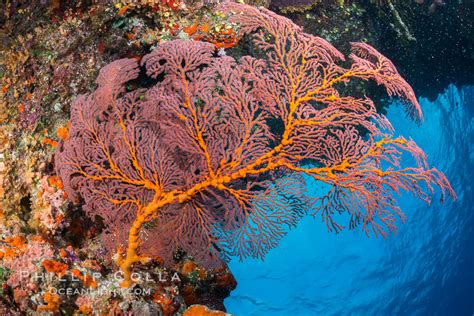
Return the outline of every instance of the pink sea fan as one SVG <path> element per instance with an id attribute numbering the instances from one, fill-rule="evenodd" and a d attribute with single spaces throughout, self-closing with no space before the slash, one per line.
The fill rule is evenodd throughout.
<path id="1" fill-rule="evenodd" d="M 123 85 L 129 80 L 137 78 L 139 66 L 133 59 L 115 61 L 100 72 L 97 91 L 78 98 L 72 106 L 70 136 L 60 147 L 55 157 L 56 169 L 70 197 L 77 202 L 83 202 L 88 216 L 101 218 L 106 225 L 104 236 L 105 245 L 113 253 L 119 250 L 118 263 L 129 277 L 131 266 L 144 255 L 161 257 L 170 263 L 174 249 L 183 249 L 204 263 L 214 264 L 233 256 L 262 258 L 309 209 L 325 221 L 330 231 L 339 231 L 346 226 L 335 221 L 334 213 L 346 214 L 349 228 L 361 227 L 365 232 L 383 236 L 396 230 L 396 220 L 404 217 L 393 195 L 404 189 L 429 202 L 435 187 L 455 196 L 447 180 L 441 172 L 428 166 L 425 156 L 412 140 L 393 136 L 393 130 L 387 119 L 376 111 L 374 103 L 370 99 L 343 95 L 339 86 L 353 79 L 373 80 L 386 88 L 388 95 L 404 99 L 408 115 L 417 120 L 422 120 L 421 111 L 411 88 L 400 76 L 391 62 L 367 44 L 353 44 L 352 65 L 348 69 L 339 64 L 345 57 L 325 40 L 305 33 L 289 20 L 267 10 L 236 3 L 224 3 L 218 8 L 251 37 L 257 49 L 265 54 L 264 60 L 246 56 L 239 59 L 216 55 L 212 44 L 191 41 L 177 40 L 162 44 L 142 59 L 142 66 L 157 83 L 149 88 L 126 92 Z M 328 185 L 327 194 L 316 198 L 310 195 L 304 180 L 305 175 Z M 404 151 L 414 158 L 415 166 L 406 168 L 399 163 Z"/>

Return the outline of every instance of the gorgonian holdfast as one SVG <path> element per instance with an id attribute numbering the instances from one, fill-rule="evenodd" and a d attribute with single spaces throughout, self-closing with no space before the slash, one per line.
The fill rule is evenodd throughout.
<path id="1" fill-rule="evenodd" d="M 412 89 L 400 76 L 391 62 L 366 43 L 352 43 L 351 68 L 339 66 L 344 56 L 323 39 L 305 33 L 289 20 L 267 10 L 236 3 L 225 3 L 217 7 L 240 27 L 240 31 L 253 38 L 253 43 L 266 57 L 260 60 L 246 55 L 238 60 L 228 56 L 218 56 L 212 43 L 178 40 L 162 44 L 140 62 L 149 76 L 159 80 L 153 87 L 127 92 L 123 85 L 139 76 L 139 65 L 132 59 L 118 60 L 103 68 L 97 80 L 98 88 L 91 94 L 80 96 L 72 105 L 70 136 L 60 147 L 55 158 L 56 169 L 71 199 L 83 202 L 88 216 L 101 218 L 106 225 L 103 244 L 118 257 L 117 262 L 126 276 L 122 286 L 131 286 L 132 265 L 149 256 L 159 256 L 169 262 L 174 250 L 180 248 L 205 264 L 215 264 L 232 256 L 263 257 L 308 210 L 322 217 L 330 232 L 345 228 L 333 218 L 336 213 L 348 213 L 349 228 L 360 227 L 366 232 L 384 236 L 396 230 L 395 221 L 404 217 L 393 196 L 401 190 L 409 191 L 428 203 L 436 186 L 455 197 L 450 184 L 442 173 L 428 166 L 424 152 L 411 140 L 393 136 L 392 127 L 383 115 L 377 113 L 372 100 L 340 94 L 338 89 L 352 79 L 372 80 L 385 87 L 388 95 L 401 98 L 411 119 L 422 120 L 422 113 Z M 326 184 L 329 192 L 321 197 L 312 197 L 304 184 L 304 175 Z M 415 167 L 402 167 L 399 162 L 404 151 L 414 157 Z M 269 122 L 277 122 L 282 128 L 271 128 Z"/>

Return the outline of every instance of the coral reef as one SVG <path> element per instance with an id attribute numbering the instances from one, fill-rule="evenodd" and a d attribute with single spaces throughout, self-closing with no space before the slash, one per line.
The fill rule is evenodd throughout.
<path id="1" fill-rule="evenodd" d="M 342 68 L 343 55 L 323 39 L 306 34 L 292 22 L 265 9 L 258 10 L 250 6 L 227 3 L 216 8 L 229 15 L 230 21 L 238 24 L 242 33 L 252 36 L 257 50 L 264 52 L 265 60 L 246 56 L 237 60 L 228 56 L 214 56 L 215 45 L 196 41 L 174 40 L 160 45 L 140 61 L 149 76 L 159 81 L 149 88 L 127 91 L 126 83 L 138 78 L 140 70 L 134 59 L 120 59 L 103 68 L 96 81 L 98 87 L 93 93 L 79 97 L 72 105 L 70 137 L 62 143 L 55 156 L 56 169 L 70 198 L 75 202 L 84 201 L 84 209 L 91 218 L 99 217 L 106 225 L 104 245 L 113 253 L 117 253 L 116 261 L 125 275 L 124 288 L 132 285 L 133 264 L 144 264 L 156 255 L 169 263 L 174 251 L 181 249 L 206 265 L 212 266 L 232 256 L 262 258 L 311 207 L 326 222 L 329 231 L 339 231 L 345 227 L 336 220 L 335 213 L 348 214 L 350 229 L 360 226 L 365 233 L 384 236 L 396 230 L 396 218 L 404 218 L 392 195 L 402 189 L 429 203 L 435 186 L 455 197 L 449 183 L 442 173 L 428 166 L 425 156 L 412 140 L 394 136 L 389 122 L 377 112 L 371 99 L 341 94 L 337 86 L 355 79 L 372 80 L 385 88 L 388 95 L 401 99 L 410 118 L 421 121 L 422 115 L 412 88 L 400 76 L 391 62 L 366 43 L 352 43 L 351 67 Z M 328 193 L 316 199 L 306 192 L 302 173 L 328 185 Z M 415 167 L 401 167 L 401 151 L 414 157 Z M 282 128 L 274 131 L 268 121 L 278 122 Z"/>
<path id="2" fill-rule="evenodd" d="M 3 287 L 0 298 L 0 313 L 7 315 L 39 311 L 67 314 L 114 310 L 119 313 L 127 311 L 138 314 L 146 310 L 161 313 L 164 309 L 169 314 L 186 309 L 190 304 L 203 304 L 223 311 L 223 300 L 237 284 L 225 267 L 215 270 L 198 269 L 200 274 L 184 272 L 180 274 L 182 262 L 192 260 L 183 255 L 176 255 L 172 266 L 165 270 L 156 261 L 149 266 L 151 277 L 141 293 L 130 293 L 125 300 L 120 293 L 114 291 L 119 281 L 104 261 L 100 241 L 101 226 L 93 225 L 84 215 L 82 209 L 69 203 L 62 183 L 52 168 L 53 154 L 59 143 L 68 138 L 70 105 L 75 96 L 94 89 L 94 80 L 100 68 L 118 58 L 139 56 L 149 52 L 150 47 L 162 41 L 188 35 L 181 31 L 172 34 L 166 25 L 174 21 L 183 30 L 195 19 L 208 22 L 209 28 L 214 27 L 207 39 L 216 42 L 213 37 L 215 26 L 219 25 L 228 30 L 224 21 L 207 6 L 194 10 L 192 6 L 180 11 L 172 10 L 166 6 L 157 11 L 146 8 L 131 8 L 124 10 L 114 3 L 102 2 L 94 4 L 83 2 L 28 2 L 14 1 L 6 3 L 8 10 L 1 10 L 2 27 L 0 33 L 0 117 L 1 121 L 0 190 L 2 201 L 0 212 L 0 276 Z M 165 274 L 173 276 L 176 271 L 182 281 L 173 283 Z M 163 294 L 166 299 L 151 303 L 144 302 Z M 66 283 L 58 281 L 59 276 L 68 279 Z M 185 18 L 192 12 L 193 20 Z M 227 40 L 224 33 L 219 39 Z"/>
<path id="3" fill-rule="evenodd" d="M 224 99 L 218 104 L 229 104 L 235 88 L 251 104 L 269 104 L 277 95 L 290 93 L 278 81 L 282 67 L 268 64 L 273 58 L 266 45 L 275 45 L 276 30 L 268 29 L 264 37 L 253 32 L 264 21 L 277 21 L 306 40 L 308 36 L 290 22 L 264 10 L 219 5 L 218 1 L 29 1 L 11 0 L 0 3 L 0 194 L 2 201 L 0 212 L 0 315 L 45 313 L 75 315 L 108 313 L 140 315 L 151 314 L 224 315 L 223 301 L 236 286 L 235 279 L 222 261 L 210 266 L 198 259 L 210 248 L 185 245 L 185 240 L 157 239 L 163 242 L 157 246 L 150 237 L 172 228 L 163 226 L 161 231 L 154 230 L 154 225 L 175 217 L 184 205 L 195 205 L 187 210 L 197 215 L 195 206 L 213 205 L 220 214 L 215 218 L 205 218 L 203 222 L 213 229 L 212 244 L 215 258 L 238 253 L 262 256 L 283 234 L 282 225 L 292 226 L 307 209 L 308 199 L 294 196 L 293 190 L 304 193 L 302 177 L 288 171 L 319 173 L 334 186 L 325 198 L 310 202 L 322 203 L 317 215 L 327 222 L 329 230 L 339 230 L 343 226 L 325 205 L 338 201 L 341 211 L 346 209 L 349 193 L 368 191 L 357 178 L 362 176 L 376 186 L 422 173 L 423 179 L 447 186 L 442 176 L 426 166 L 423 155 L 410 140 L 396 138 L 393 143 L 386 138 L 357 142 L 352 153 L 346 152 L 312 161 L 294 156 L 274 156 L 253 171 L 269 168 L 268 172 L 223 184 L 227 188 L 219 191 L 212 182 L 206 191 L 202 186 L 199 194 L 174 203 L 176 208 L 156 219 L 142 223 L 138 253 L 145 258 L 133 264 L 133 287 L 126 290 L 120 287 L 123 277 L 114 262 L 126 255 L 128 226 L 136 219 L 132 211 L 125 223 L 116 218 L 114 228 L 101 217 L 107 210 L 91 210 L 72 178 L 63 182 L 54 169 L 66 159 L 57 154 L 79 137 L 77 117 L 81 94 L 98 94 L 95 79 L 98 75 L 102 98 L 108 99 L 107 76 L 101 76 L 107 67 L 120 71 L 124 65 L 136 71 L 140 60 L 144 64 L 133 80 L 122 83 L 113 97 L 121 102 L 125 96 L 137 95 L 140 106 L 160 88 L 174 86 L 162 77 L 173 70 L 160 64 L 157 52 L 172 54 L 172 46 L 181 43 L 198 55 L 197 62 L 202 62 L 202 54 L 215 63 L 205 71 L 220 74 L 192 96 L 207 94 Z M 308 32 L 320 35 L 344 51 L 350 48 L 350 41 L 382 43 L 381 33 L 392 35 L 404 50 L 398 62 L 414 49 L 406 34 L 410 34 L 420 42 L 426 37 L 429 44 L 430 34 L 418 33 L 409 10 L 423 14 L 423 19 L 445 25 L 439 18 L 453 10 L 450 2 L 429 13 L 430 0 L 422 4 L 391 2 L 400 19 L 386 4 L 376 5 L 355 2 L 315 1 L 309 11 L 288 14 Z M 375 128 L 360 119 L 351 125 L 362 125 L 354 129 L 345 126 L 331 132 L 329 125 L 343 124 L 345 119 L 332 116 L 331 105 L 371 94 L 376 104 L 356 101 L 356 109 L 347 109 L 351 117 L 369 117 L 382 122 L 380 105 L 386 105 L 385 91 L 375 85 L 342 81 L 322 103 L 328 106 L 323 119 L 328 142 L 320 145 L 332 152 L 350 139 L 373 133 Z M 241 164 L 223 152 L 210 156 L 213 169 L 222 161 L 226 167 L 222 174 L 232 177 L 231 169 L 238 172 L 260 153 L 284 140 L 288 112 L 269 106 L 262 112 L 253 108 L 251 136 L 263 138 L 241 152 Z M 222 124 L 202 131 L 205 145 L 212 149 L 209 132 L 217 133 L 219 142 L 227 141 L 229 148 L 245 129 L 239 125 L 246 113 L 209 107 L 207 114 L 199 103 L 194 105 L 198 114 L 212 115 Z M 183 149 L 170 160 L 180 172 L 187 174 L 189 167 L 199 165 L 200 175 L 180 177 L 174 185 L 190 189 L 208 175 L 207 162 L 190 142 L 182 140 Z M 422 160 L 413 174 L 371 170 L 376 159 L 399 159 L 396 151 L 407 149 Z M 380 234 L 394 229 L 391 216 L 369 208 L 348 221 L 350 226 L 372 227 Z M 387 71 L 399 78 L 391 64 L 368 46 L 354 45 L 354 65 L 371 68 L 371 63 L 381 62 Z M 341 55 L 321 39 L 316 41 L 321 53 L 334 59 L 329 68 L 338 75 L 347 64 L 335 64 Z M 181 117 L 170 112 L 165 115 L 181 134 L 187 129 Z M 270 205 L 259 203 L 264 192 L 269 193 L 280 208 L 270 215 Z M 389 87 L 389 93 L 404 94 L 413 100 L 404 81 Z M 222 214 L 229 211 L 242 215 L 227 227 L 222 222 Z M 104 107 L 97 122 L 112 122 L 113 110 Z M 314 120 L 312 109 L 305 107 L 305 111 L 295 113 L 297 120 Z M 267 227 L 263 233 L 246 230 L 242 220 L 252 218 L 248 224 Z M 374 149 L 356 169 L 353 161 L 368 148 Z M 319 169 L 336 167 L 340 157 L 345 157 L 348 163 L 329 172 Z M 244 1 L 256 6 L 270 7 L 269 0 Z M 178 83 L 169 93 L 175 99 L 181 99 Z M 236 229 L 231 241 L 222 243 L 231 226 Z M 390 84 L 377 74 L 360 79 L 378 79 L 377 83 Z M 299 154 L 302 149 L 287 143 L 283 148 Z M 179 107 L 180 112 L 189 123 L 193 115 Z M 414 118 L 418 116 L 416 104 L 407 108 Z M 236 208 L 223 209 L 230 196 Z M 404 181 L 394 187 L 417 189 Z M 256 20 L 233 14 L 243 10 Z M 144 142 L 149 146 L 158 140 L 153 135 Z M 292 53 L 299 67 L 303 55 Z M 189 229 L 196 218 L 180 226 Z M 180 235 L 189 237 L 193 232 L 180 230 Z M 139 118 L 146 120 L 152 114 L 143 112 Z M 264 90 L 281 86 L 279 93 Z M 177 140 L 161 135 L 168 144 Z M 209 216 L 209 211 L 203 207 L 199 214 Z M 122 245 L 122 257 L 116 252 L 118 244 Z M 122 65 L 114 64 L 119 59 L 128 60 Z M 118 239 L 114 229 L 126 235 Z M 267 214 L 268 218 L 259 220 L 258 214 Z M 299 135 L 290 132 L 287 141 Z M 198 244 L 210 245 L 208 241 L 201 239 Z M 317 132 L 308 126 L 303 128 L 312 133 Z M 242 242 L 229 251 L 239 238 Z M 136 193 L 146 202 L 148 196 Z M 263 92 L 267 97 L 263 99 L 256 97 Z M 192 86 L 197 78 L 189 77 Z M 384 215 L 382 222 L 373 219 Z M 153 78 L 145 75 L 146 67 Z M 256 245 L 252 240 L 266 241 Z M 401 216 L 398 209 L 390 209 Z"/>
<path id="4" fill-rule="evenodd" d="M 185 310 L 187 306 L 198 303 L 224 311 L 222 301 L 237 284 L 227 269 L 206 270 L 196 265 L 192 259 L 184 255 L 177 259 L 172 271 L 161 268 L 157 265 L 150 266 L 139 275 L 133 276 L 140 286 L 132 291 L 121 291 L 118 285 L 121 277 L 112 273 L 107 275 L 107 269 L 95 260 L 86 258 L 85 254 L 71 247 L 63 248 L 57 254 L 49 242 L 38 236 L 34 236 L 28 241 L 21 237 L 7 238 L 1 242 L 5 244 L 0 251 L 2 262 L 1 275 L 3 286 L 0 306 L 10 311 L 27 312 L 31 310 L 41 312 L 49 311 L 54 313 L 69 314 L 73 311 L 84 313 L 105 313 L 111 309 L 118 313 L 132 311 L 139 316 L 146 309 L 153 314 L 171 315 Z"/>

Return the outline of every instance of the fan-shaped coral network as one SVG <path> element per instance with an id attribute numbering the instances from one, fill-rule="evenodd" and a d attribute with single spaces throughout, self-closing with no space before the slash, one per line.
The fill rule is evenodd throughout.
<path id="1" fill-rule="evenodd" d="M 394 136 L 390 123 L 378 112 L 370 98 L 344 95 L 341 88 L 354 79 L 374 81 L 385 88 L 389 96 L 398 97 L 404 103 L 409 118 L 422 121 L 422 113 L 412 89 L 389 60 L 367 44 L 353 43 L 349 64 L 340 52 L 323 39 L 305 33 L 289 20 L 264 9 L 233 3 L 224 3 L 217 8 L 239 27 L 239 33 L 252 39 L 256 56 L 245 56 L 238 59 L 216 53 L 214 45 L 198 41 L 176 40 L 162 44 L 142 59 L 141 65 L 156 82 L 153 86 L 129 91 L 125 84 L 139 77 L 140 67 L 134 59 L 122 59 L 103 68 L 97 80 L 98 88 L 90 94 L 79 97 L 72 106 L 69 136 L 59 147 L 55 159 L 56 169 L 70 198 L 84 204 L 84 209 L 93 218 L 100 217 L 106 225 L 104 244 L 115 257 L 126 278 L 122 285 L 130 286 L 133 265 L 154 256 L 170 261 L 174 250 L 180 248 L 206 264 L 215 264 L 232 256 L 262 258 L 307 211 L 321 217 L 330 231 L 359 227 L 368 234 L 384 237 L 395 230 L 397 218 L 404 219 L 393 195 L 402 190 L 410 191 L 428 203 L 436 186 L 454 196 L 451 186 L 442 173 L 428 166 L 424 153 L 412 140 Z M 327 194 L 319 197 L 312 196 L 304 182 L 307 176 L 326 184 Z M 400 161 L 405 152 L 414 158 L 414 166 L 404 167 Z M 346 214 L 348 224 L 337 222 L 338 214 Z"/>

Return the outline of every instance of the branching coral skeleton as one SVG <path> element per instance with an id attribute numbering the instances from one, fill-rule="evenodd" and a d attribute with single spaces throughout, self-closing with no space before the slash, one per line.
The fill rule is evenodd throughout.
<path id="1" fill-rule="evenodd" d="M 340 95 L 340 87 L 353 79 L 372 80 L 385 87 L 388 95 L 401 98 L 409 117 L 421 121 L 422 113 L 412 89 L 398 73 L 391 62 L 366 43 L 352 43 L 351 67 L 338 66 L 344 59 L 343 55 L 323 39 L 306 34 L 289 20 L 267 10 L 234 3 L 224 3 L 218 8 L 240 27 L 240 32 L 253 38 L 256 49 L 266 56 L 264 60 L 246 56 L 237 61 L 231 57 L 216 55 L 212 43 L 178 40 L 162 44 L 141 61 L 148 75 L 158 81 L 154 87 L 127 92 L 123 85 L 138 77 L 139 65 L 132 59 L 119 60 L 103 68 L 97 80 L 98 90 L 76 100 L 72 108 L 69 138 L 61 145 L 56 156 L 56 168 L 71 199 L 84 202 L 84 208 L 91 217 L 99 216 L 107 226 L 104 243 L 111 252 L 118 251 L 117 262 L 125 276 L 124 287 L 132 286 L 131 274 L 133 265 L 151 256 L 159 256 L 169 262 L 174 250 L 180 248 L 205 263 L 215 264 L 232 256 L 261 258 L 310 210 L 325 221 L 329 231 L 339 231 L 345 227 L 334 219 L 334 213 L 348 213 L 350 228 L 361 227 L 365 232 L 383 236 L 396 230 L 396 220 L 405 218 L 392 196 L 402 190 L 409 191 L 428 203 L 436 186 L 455 197 L 446 176 L 428 165 L 424 153 L 412 140 L 393 136 L 392 127 L 383 115 L 378 114 L 371 99 Z M 325 197 L 313 198 L 305 186 L 303 174 L 328 184 L 330 188 Z M 404 152 L 414 157 L 415 167 L 401 167 L 400 160 Z"/>

